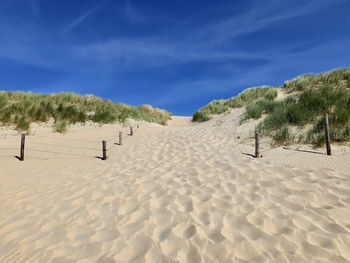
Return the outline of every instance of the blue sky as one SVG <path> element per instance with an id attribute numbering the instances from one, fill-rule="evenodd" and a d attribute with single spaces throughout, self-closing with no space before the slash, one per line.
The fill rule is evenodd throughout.
<path id="1" fill-rule="evenodd" d="M 101 0 L 50 1 L 38 0 L 0 0 L 0 90 L 20 90 L 44 93 L 67 91 L 94 95 L 133 105 L 148 104 L 167 109 L 177 115 L 191 115 L 197 109 L 212 100 L 232 97 L 248 87 L 267 84 L 272 85 L 282 85 L 284 81 L 304 73 L 319 73 L 335 68 L 350 66 L 350 0 L 242 0 L 220 1 L 169 0 L 165 1 Z"/>

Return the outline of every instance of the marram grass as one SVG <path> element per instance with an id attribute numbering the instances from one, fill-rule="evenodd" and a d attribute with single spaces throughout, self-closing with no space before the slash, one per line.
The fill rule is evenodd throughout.
<path id="1" fill-rule="evenodd" d="M 279 144 L 286 143 L 292 143 L 297 140 L 300 143 L 308 143 L 318 147 L 325 145 L 324 118 L 324 114 L 328 113 L 329 117 L 330 133 L 331 142 L 350 142 L 350 69 L 339 69 L 325 73 L 314 75 L 305 75 L 285 83 L 283 88 L 287 94 L 290 93 L 284 100 L 278 101 L 274 101 L 269 105 L 265 105 L 262 112 L 267 114 L 266 118 L 261 122 L 258 128 L 261 132 L 272 136 L 275 142 Z M 291 132 L 291 130 L 299 130 L 298 134 Z M 253 105 L 258 103 L 254 101 Z M 294 127 L 298 129 L 290 129 Z"/>
<path id="2" fill-rule="evenodd" d="M 144 105 L 137 107 L 130 106 L 120 103 L 114 103 L 109 100 L 105 100 L 91 95 L 83 96 L 73 93 L 60 93 L 47 95 L 21 92 L 12 92 L 0 91 L 0 122 L 4 124 L 15 125 L 18 130 L 24 131 L 29 130 L 31 122 L 48 122 L 50 119 L 54 119 L 54 131 L 61 132 L 66 132 L 68 124 L 83 123 L 87 121 L 92 121 L 100 123 L 109 123 L 118 122 L 123 123 L 128 119 L 144 120 L 150 122 L 155 122 L 164 125 L 171 119 L 172 114 L 164 110 L 152 107 L 149 105 Z"/>
<path id="3" fill-rule="evenodd" d="M 202 122 L 211 119 L 211 115 L 216 114 L 220 114 L 225 112 L 231 108 L 236 108 L 245 106 L 251 103 L 257 99 L 262 98 L 265 96 L 268 98 L 277 96 L 277 91 L 274 87 L 268 86 L 258 87 L 250 88 L 245 90 L 237 96 L 226 100 L 215 100 L 211 102 L 207 105 L 196 111 L 193 115 L 193 121 Z"/>
<path id="4" fill-rule="evenodd" d="M 262 134 L 271 136 L 276 144 L 286 144 L 295 142 L 312 144 L 317 147 L 324 145 L 325 141 L 324 128 L 324 121 L 323 117 L 325 113 L 329 113 L 330 136 L 333 142 L 350 142 L 350 68 L 332 70 L 332 71 L 319 74 L 309 74 L 300 76 L 292 80 L 284 82 L 283 87 L 278 87 L 285 92 L 287 96 L 281 100 L 276 100 L 277 94 L 277 89 L 270 87 L 259 87 L 245 90 L 237 96 L 228 100 L 214 101 L 197 111 L 193 116 L 193 121 L 202 121 L 210 119 L 210 114 L 218 114 L 225 111 L 230 107 L 246 107 L 246 112 L 242 118 L 241 123 L 249 119 L 260 119 L 263 115 L 267 115 L 260 123 L 257 128 Z"/>

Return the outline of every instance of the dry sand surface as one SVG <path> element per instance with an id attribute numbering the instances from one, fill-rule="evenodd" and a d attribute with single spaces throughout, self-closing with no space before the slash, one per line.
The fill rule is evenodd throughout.
<path id="1" fill-rule="evenodd" d="M 262 146 L 263 159 L 256 159 L 251 156 L 254 152 L 253 141 L 248 139 L 250 131 L 254 130 L 254 122 L 238 126 L 241 110 L 237 109 L 228 114 L 218 116 L 206 123 L 191 123 L 190 118 L 174 117 L 167 127 L 151 124 L 142 123 L 133 136 L 127 136 L 121 146 L 112 143 L 118 142 L 117 133 L 121 128 L 116 125 L 106 125 L 102 127 L 82 126 L 73 127 L 66 135 L 52 134 L 49 127 L 35 127 L 31 136 L 26 137 L 26 160 L 20 163 L 14 156 L 18 154 L 19 138 L 4 130 L 0 132 L 0 262 L 177 262 L 350 262 L 350 148 L 346 146 L 333 147 L 334 156 L 324 156 L 324 149 L 318 150 L 296 145 L 288 149 L 278 148 L 270 150 L 265 142 Z M 101 155 L 101 139 L 107 139 L 109 159 L 104 161 L 94 157 Z M 126 135 L 127 128 L 122 128 Z"/>

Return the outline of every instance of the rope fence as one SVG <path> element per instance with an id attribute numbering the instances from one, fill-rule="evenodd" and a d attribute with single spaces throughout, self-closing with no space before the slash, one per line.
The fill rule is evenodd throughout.
<path id="1" fill-rule="evenodd" d="M 261 136 L 256 130 L 253 137 L 252 133 L 247 134 L 239 133 L 232 133 L 237 137 L 238 141 L 242 136 L 243 140 L 233 145 L 233 146 L 242 145 L 247 145 L 246 142 L 254 140 L 255 151 L 254 155 L 250 154 L 256 158 L 262 158 L 263 156 L 262 154 L 273 150 L 277 148 L 278 147 L 273 147 L 272 143 L 271 142 L 261 141 Z M 328 114 L 324 114 L 324 124 L 325 122 L 324 128 L 326 143 L 326 151 L 328 156 L 332 156 L 331 145 L 329 127 Z M 290 150 L 292 150 L 291 149 L 283 147 L 285 148 L 283 149 Z M 264 149 L 262 150 L 261 145 Z M 249 145 L 252 146 L 254 145 Z"/>
<path id="2" fill-rule="evenodd" d="M 62 157 L 93 158 L 99 158 L 103 160 L 107 160 L 107 153 L 110 153 L 122 145 L 122 141 L 126 141 L 135 134 L 140 126 L 138 123 L 135 130 L 133 126 L 129 127 L 129 132 L 123 129 L 116 133 L 116 135 L 100 141 L 98 140 L 89 140 L 69 138 L 62 138 L 51 136 L 41 135 L 27 136 L 23 133 L 7 133 L 0 136 L 0 157 L 8 157 L 12 155 L 7 153 L 10 151 L 15 157 L 21 161 L 24 161 L 25 156 L 32 158 L 49 160 L 47 154 L 52 154 L 55 158 Z M 18 157 L 15 152 L 19 149 L 12 146 L 18 139 L 18 136 L 21 136 L 21 140 Z M 7 140 L 8 136 L 17 140 Z M 102 149 L 101 146 L 101 141 L 102 143 Z"/>
<path id="3" fill-rule="evenodd" d="M 57 138 L 59 137 L 36 135 L 35 137 L 28 136 L 27 141 L 24 132 L 21 136 L 20 155 L 15 157 L 22 161 L 24 161 L 25 152 L 29 152 L 31 158 L 46 159 L 48 158 L 46 157 L 35 155 L 37 153 L 52 154 L 57 158 L 60 156 L 86 158 L 99 158 L 103 160 L 107 160 L 109 154 L 115 150 L 136 133 L 139 127 L 138 123 L 135 130 L 133 126 L 129 126 L 129 131 L 121 130 L 114 136 L 101 141 L 95 140 L 90 140 L 67 138 Z M 271 141 L 266 141 L 256 130 L 255 132 L 245 133 L 233 133 L 237 142 L 232 145 L 235 146 L 242 145 L 244 149 L 244 154 L 252 156 L 256 158 L 262 158 L 264 154 L 275 149 L 271 143 Z M 325 121 L 326 149 L 327 155 L 331 155 L 331 148 L 329 132 L 328 114 L 324 114 Z M 2 142 L 0 139 L 0 157 L 9 156 L 2 153 L 5 151 L 14 151 L 19 149 L 6 145 L 5 138 Z M 255 152 L 253 154 L 245 150 L 244 146 L 249 146 L 255 146 Z M 18 138 L 19 134 L 7 134 L 3 137 L 12 136 Z M 41 142 L 33 141 L 34 138 L 37 139 L 44 139 Z M 57 139 L 65 143 L 63 144 L 57 144 Z M 56 142 L 44 142 L 49 139 L 50 140 L 55 140 Z M 38 149 L 40 146 L 45 148 Z M 4 147 L 1 146 L 5 143 Z"/>

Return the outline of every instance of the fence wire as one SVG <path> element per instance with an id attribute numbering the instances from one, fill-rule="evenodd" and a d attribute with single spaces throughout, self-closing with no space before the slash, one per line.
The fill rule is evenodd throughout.
<path id="1" fill-rule="evenodd" d="M 103 151 L 102 140 L 91 140 L 68 138 L 59 137 L 43 135 L 37 135 L 33 136 L 27 136 L 25 139 L 25 153 L 26 158 L 41 159 L 47 160 L 50 158 L 40 156 L 40 153 L 45 154 L 53 154 L 57 158 L 60 156 L 86 158 L 100 158 Z M 12 154 L 5 155 L 4 152 L 9 151 L 19 151 L 20 149 L 8 145 L 21 141 L 17 138 L 22 135 L 19 133 L 8 133 L 0 135 L 4 139 L 0 141 L 0 158 L 7 158 Z M 105 140 L 110 146 L 105 150 L 110 153 L 118 148 L 119 144 L 119 132 L 115 132 L 117 134 Z M 121 131 L 123 135 L 121 138 L 123 142 L 127 141 L 131 135 L 125 128 L 119 131 Z M 133 129 L 133 136 L 137 133 L 139 129 Z M 9 135 L 11 138 L 16 138 L 16 140 L 10 140 L 6 139 Z M 44 141 L 38 142 L 37 139 L 52 140 L 50 141 Z M 137 128 L 141 127 L 138 124 Z M 57 143 L 57 141 L 61 142 L 63 143 Z M 37 148 L 41 146 L 44 148 Z M 80 153 L 76 151 L 81 150 Z M 6 147 L 1 147 L 3 145 Z"/>
<path id="2" fill-rule="evenodd" d="M 235 147 L 242 146 L 242 150 L 239 151 L 243 154 L 247 154 L 253 156 L 255 156 L 255 152 L 251 150 L 248 151 L 246 147 L 255 147 L 255 132 L 252 131 L 248 133 L 238 133 L 236 132 L 232 133 L 235 137 L 235 143 L 231 146 Z M 260 135 L 259 150 L 259 154 L 263 154 L 274 150 L 279 147 L 274 147 L 271 142 L 265 141 L 266 137 Z"/>
<path id="3" fill-rule="evenodd" d="M 81 158 L 98 158 L 102 155 L 103 149 L 101 142 L 103 138 L 100 140 L 91 140 L 68 138 L 42 135 L 26 136 L 25 148 L 25 152 L 30 152 L 26 156 L 30 158 L 46 159 L 50 158 L 34 155 L 37 153 L 50 154 L 54 154 L 56 159 L 59 156 L 67 156 L 71 157 L 73 156 Z M 230 146 L 235 147 L 243 146 L 238 150 L 243 154 L 254 156 L 255 152 L 250 148 L 248 152 L 246 147 L 255 147 L 255 131 L 251 131 L 247 133 L 237 132 L 229 133 L 234 136 L 234 143 Z M 115 151 L 120 146 L 120 139 L 122 140 L 122 144 L 127 143 L 130 137 L 132 137 L 129 129 L 123 128 L 114 135 L 105 140 L 107 144 L 106 150 L 107 154 Z M 20 149 L 11 146 L 8 144 L 16 142 L 13 140 L 6 139 L 6 137 L 17 139 L 21 134 L 17 133 L 7 133 L 0 135 L 5 140 L 0 140 L 0 153 L 1 153 L 0 157 L 11 156 L 9 155 L 4 155 L 4 151 L 17 151 Z M 265 154 L 279 147 L 273 145 L 270 137 L 260 135 L 259 150 L 259 154 Z M 54 140 L 54 142 L 38 142 L 34 139 L 47 139 Z M 133 135 L 137 134 L 139 130 L 139 125 L 136 129 L 134 126 Z M 299 149 L 300 147 L 296 149 L 282 147 L 285 149 L 295 151 Z M 39 149 L 34 146 L 45 146 L 45 149 Z M 122 131 L 122 135 L 120 138 L 118 133 Z M 57 141 L 64 142 L 59 144 L 58 145 Z M 79 152 L 75 151 L 82 150 Z"/>

